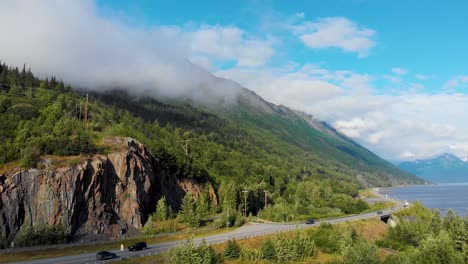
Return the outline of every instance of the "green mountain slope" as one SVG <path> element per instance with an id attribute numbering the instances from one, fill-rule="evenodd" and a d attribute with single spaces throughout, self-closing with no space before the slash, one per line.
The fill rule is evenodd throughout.
<path id="1" fill-rule="evenodd" d="M 373 153 L 337 131 L 329 125 L 306 114 L 301 112 L 292 110 L 282 105 L 277 106 L 265 101 L 251 91 L 244 90 L 244 96 L 240 96 L 240 102 L 236 109 L 230 113 L 232 118 L 260 137 L 265 137 L 274 138 L 295 146 L 308 153 L 312 154 L 316 160 L 323 164 L 329 164 L 327 166 L 347 168 L 352 177 L 362 173 L 367 183 L 375 185 L 390 184 L 396 184 L 406 182 L 416 182 L 419 180 L 411 174 L 401 170 L 392 164 L 382 159 Z M 263 102 L 264 107 L 257 107 Z M 257 103 L 252 103 L 255 99 Z M 251 97 L 247 100 L 246 101 L 246 97 Z"/>
<path id="2" fill-rule="evenodd" d="M 422 180 L 400 170 L 336 131 L 326 124 L 283 106 L 277 106 L 267 102 L 254 93 L 231 82 L 227 83 L 236 93 L 235 100 L 222 101 L 211 101 L 208 105 L 187 99 L 158 101 L 149 97 L 135 97 L 121 90 L 102 92 L 89 92 L 88 117 L 87 129 L 84 128 L 85 92 L 73 90 L 54 78 L 39 80 L 27 72 L 2 65 L 0 74 L 7 77 L 0 82 L 3 91 L 0 95 L 0 173 L 19 167 L 31 167 L 40 166 L 44 156 L 63 167 L 62 156 L 77 156 L 70 163 L 97 153 L 106 154 L 114 150 L 102 142 L 106 137 L 127 136 L 135 138 L 146 145 L 168 171 L 178 177 L 199 178 L 213 183 L 220 194 L 221 202 L 230 190 L 236 193 L 236 206 L 240 204 L 239 194 L 242 187 L 250 190 L 248 211 L 255 214 L 264 207 L 264 189 L 269 192 L 269 200 L 280 213 L 290 209 L 295 215 L 314 216 L 338 215 L 344 212 L 359 212 L 363 210 L 362 203 L 351 197 L 356 197 L 358 188 L 368 185 L 376 186 L 405 183 L 418 183 Z M 216 78 L 218 86 L 229 81 Z M 269 218 L 281 218 L 275 215 Z"/>

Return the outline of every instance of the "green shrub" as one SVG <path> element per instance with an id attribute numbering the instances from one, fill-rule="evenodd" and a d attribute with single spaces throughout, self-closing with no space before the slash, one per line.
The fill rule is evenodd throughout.
<path id="1" fill-rule="evenodd" d="M 315 242 L 317 246 L 319 246 L 326 253 L 332 253 L 336 252 L 337 248 L 337 244 L 335 238 L 334 232 L 335 232 L 331 224 L 324 222 L 320 224 L 321 225 L 317 229 L 312 231 L 312 234 Z"/>
<path id="2" fill-rule="evenodd" d="M 40 152 L 38 148 L 34 146 L 29 146 L 22 150 L 21 151 L 21 159 L 20 163 L 22 167 L 27 168 L 34 168 L 36 167 L 40 157 Z"/>
<path id="3" fill-rule="evenodd" d="M 171 219 L 164 221 L 158 221 L 154 220 L 153 214 L 152 216 L 151 214 L 143 228 L 143 232 L 147 235 L 153 235 L 162 233 L 166 233 L 175 232 L 178 230 L 177 227 L 177 220 L 175 219 Z"/>
<path id="4" fill-rule="evenodd" d="M 28 223 L 25 222 L 19 231 L 15 236 L 14 241 L 17 247 L 27 247 L 39 245 L 60 244 L 67 243 L 71 242 L 72 237 L 69 231 L 61 224 L 51 226 L 46 224 L 37 226 L 30 227 Z"/>
<path id="5" fill-rule="evenodd" d="M 239 258 L 241 249 L 240 248 L 240 247 L 233 238 L 232 240 L 228 240 L 227 246 L 224 252 L 224 256 L 230 259 L 234 259 Z"/>
<path id="6" fill-rule="evenodd" d="M 281 233 L 274 236 L 270 239 L 266 241 L 262 247 L 262 255 L 264 259 L 273 260 L 279 263 L 287 263 L 301 261 L 316 254 L 316 249 L 315 244 L 310 235 L 306 231 L 302 230 L 296 230 L 294 236 L 290 238 Z M 273 244 L 273 249 L 270 247 L 272 246 L 268 244 Z"/>
<path id="7" fill-rule="evenodd" d="M 242 216 L 239 212 L 236 216 L 234 224 L 234 227 L 238 227 L 242 226 L 245 222 L 245 220 L 243 216 Z"/>
<path id="8" fill-rule="evenodd" d="M 250 263 L 256 263 L 260 261 L 264 258 L 261 251 L 260 251 L 256 249 L 246 248 L 242 248 L 240 252 L 240 260 L 243 261 Z"/>
<path id="9" fill-rule="evenodd" d="M 375 244 L 363 241 L 360 241 L 344 250 L 343 255 L 343 264 L 377 264 L 381 262 L 379 257 L 377 254 L 377 248 Z"/>
<path id="10" fill-rule="evenodd" d="M 175 264 L 185 264 L 189 263 L 192 264 L 217 264 L 222 263 L 222 259 L 220 255 L 216 253 L 212 247 L 207 245 L 205 241 L 203 240 L 198 247 L 194 245 L 193 238 L 190 238 L 185 244 L 181 244 L 177 247 L 169 251 L 170 263 Z"/>
<path id="11" fill-rule="evenodd" d="M 186 224 L 187 226 L 195 228 L 200 226 L 200 216 L 198 212 L 197 204 L 192 194 L 192 193 L 189 192 L 184 196 L 181 207 L 181 211 L 179 213 L 178 218 L 180 222 Z"/>
<path id="12" fill-rule="evenodd" d="M 276 257 L 275 245 L 274 244 L 272 240 L 273 239 L 268 238 L 263 244 L 261 250 L 262 255 L 264 259 L 269 260 L 274 260 Z"/>

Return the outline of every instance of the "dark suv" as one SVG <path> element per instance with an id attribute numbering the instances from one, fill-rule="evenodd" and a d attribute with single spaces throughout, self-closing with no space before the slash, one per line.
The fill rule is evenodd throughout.
<path id="1" fill-rule="evenodd" d="M 147 244 L 144 242 L 138 242 L 133 245 L 128 247 L 128 250 L 131 251 L 136 251 L 143 250 L 147 249 Z"/>
<path id="2" fill-rule="evenodd" d="M 312 219 L 308 219 L 306 222 L 306 224 L 314 224 L 315 222 L 316 221 Z"/>
<path id="3" fill-rule="evenodd" d="M 98 260 L 105 260 L 117 258 L 117 255 L 114 253 L 109 252 L 105 251 L 101 251 L 96 254 L 97 261 Z"/>

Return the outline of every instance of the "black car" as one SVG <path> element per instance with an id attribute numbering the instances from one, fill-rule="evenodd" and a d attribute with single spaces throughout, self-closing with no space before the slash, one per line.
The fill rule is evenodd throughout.
<path id="1" fill-rule="evenodd" d="M 128 250 L 131 251 L 136 251 L 143 250 L 147 249 L 147 244 L 144 242 L 138 242 L 133 245 L 128 247 Z"/>
<path id="2" fill-rule="evenodd" d="M 101 251 L 96 254 L 97 261 L 98 260 L 105 260 L 117 258 L 117 255 L 114 253 L 113 253 L 106 251 Z"/>
<path id="3" fill-rule="evenodd" d="M 306 222 L 306 224 L 314 224 L 315 222 L 316 221 L 312 219 L 308 219 Z"/>
<path id="4" fill-rule="evenodd" d="M 380 210 L 378 210 L 377 213 L 379 215 L 384 213 Z"/>

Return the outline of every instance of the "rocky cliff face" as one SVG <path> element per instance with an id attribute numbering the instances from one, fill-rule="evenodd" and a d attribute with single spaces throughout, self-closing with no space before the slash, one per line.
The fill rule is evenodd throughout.
<path id="1" fill-rule="evenodd" d="M 40 225 L 44 224 L 55 225 L 60 223 L 75 236 L 88 235 L 97 235 L 118 236 L 134 229 L 142 227 L 151 213 L 155 211 L 157 202 L 164 194 L 171 205 L 178 207 L 185 193 L 189 191 L 198 197 L 201 193 L 203 185 L 194 179 L 178 179 L 173 175 L 169 175 L 160 165 L 158 161 L 143 145 L 131 138 L 120 139 L 128 145 L 125 150 L 113 153 L 107 156 L 97 155 L 77 165 L 67 167 L 24 170 L 10 174 L 0 175 L 0 238 L 10 238 L 19 230 L 22 225 Z M 210 190 L 213 201 L 217 202 L 217 197 L 211 185 Z"/>

